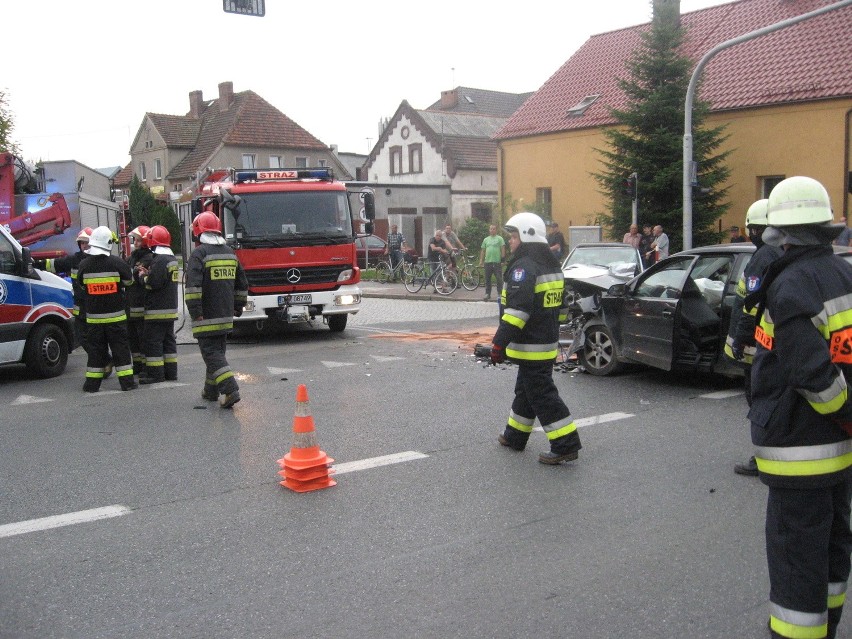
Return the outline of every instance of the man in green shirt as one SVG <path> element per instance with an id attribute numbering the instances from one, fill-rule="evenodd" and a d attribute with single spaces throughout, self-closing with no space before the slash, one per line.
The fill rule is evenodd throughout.
<path id="1" fill-rule="evenodd" d="M 501 263 L 505 256 L 505 241 L 503 237 L 497 234 L 497 226 L 492 224 L 489 229 L 489 235 L 482 240 L 479 265 L 484 267 L 485 287 L 486 293 L 484 301 L 491 301 L 491 277 L 493 273 L 497 286 L 497 298 L 500 298 L 502 291 L 502 282 Z"/>

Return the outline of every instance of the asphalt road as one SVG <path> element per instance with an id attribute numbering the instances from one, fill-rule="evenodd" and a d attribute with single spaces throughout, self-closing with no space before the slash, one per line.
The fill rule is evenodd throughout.
<path id="1" fill-rule="evenodd" d="M 122 393 L 112 378 L 96 396 L 81 393 L 85 361 L 74 352 L 67 373 L 55 380 L 25 380 L 18 369 L 0 371 L 3 441 L 0 451 L 0 637 L 575 637 L 688 638 L 766 637 L 768 588 L 762 532 L 766 490 L 757 480 L 734 475 L 732 465 L 749 454 L 744 400 L 737 383 L 636 369 L 609 379 L 559 372 L 556 382 L 578 421 L 584 447 L 578 461 L 553 468 L 536 463 L 545 435 L 536 431 L 527 450 L 517 454 L 496 444 L 511 400 L 515 368 L 486 366 L 471 355 L 471 343 L 488 340 L 497 320 L 495 304 L 369 299 L 344 334 L 333 334 L 321 326 L 280 335 L 240 336 L 229 345 L 229 360 L 239 375 L 243 400 L 231 412 L 200 400 L 203 365 L 195 345 L 179 346 L 180 381 Z M 335 462 L 337 486 L 301 495 L 280 487 L 277 462 L 291 447 L 296 385 L 306 383 L 319 445 Z M 97 508 L 102 519 L 71 523 Z M 39 518 L 65 516 L 45 530 Z M 848 615 L 838 636 L 852 635 Z"/>

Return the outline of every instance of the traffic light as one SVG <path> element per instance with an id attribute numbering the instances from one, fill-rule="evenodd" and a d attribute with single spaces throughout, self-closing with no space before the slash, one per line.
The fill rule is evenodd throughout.
<path id="1" fill-rule="evenodd" d="M 637 175 L 638 174 L 634 173 L 629 176 L 623 180 L 623 193 L 628 196 L 629 196 L 631 200 L 637 200 Z"/>

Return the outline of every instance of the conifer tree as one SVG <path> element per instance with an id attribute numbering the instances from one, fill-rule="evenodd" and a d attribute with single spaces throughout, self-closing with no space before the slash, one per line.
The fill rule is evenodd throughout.
<path id="1" fill-rule="evenodd" d="M 651 28 L 641 34 L 642 43 L 626 63 L 630 76 L 617 82 L 628 100 L 624 109 L 612 109 L 611 114 L 617 123 L 603 132 L 609 148 L 597 149 L 605 169 L 594 175 L 602 192 L 609 200 L 609 210 L 599 216 L 608 236 L 620 239 L 630 226 L 632 218 L 632 197 L 625 192 L 625 181 L 634 171 L 638 176 L 638 219 L 640 224 L 661 224 L 670 239 L 673 252 L 682 249 L 683 231 L 683 134 L 685 97 L 695 62 L 679 53 L 687 33 L 681 25 L 678 4 L 657 0 Z M 697 246 L 717 243 L 721 236 L 714 224 L 730 207 L 726 201 L 727 189 L 721 186 L 731 174 L 726 162 L 729 151 L 719 152 L 719 148 L 727 137 L 723 133 L 724 127 L 702 128 L 710 105 L 696 99 L 693 111 L 693 156 L 698 165 L 698 186 L 693 188 L 693 244 Z"/>

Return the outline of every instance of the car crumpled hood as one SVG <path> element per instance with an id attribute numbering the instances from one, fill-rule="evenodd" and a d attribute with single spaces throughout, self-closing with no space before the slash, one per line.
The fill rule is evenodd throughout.
<path id="1" fill-rule="evenodd" d="M 606 267 L 577 264 L 569 266 L 563 269 L 563 276 L 573 285 L 577 284 L 590 286 L 605 291 L 615 284 L 623 283 L 633 278 L 635 274 L 635 265 L 628 263 L 619 263 Z"/>

